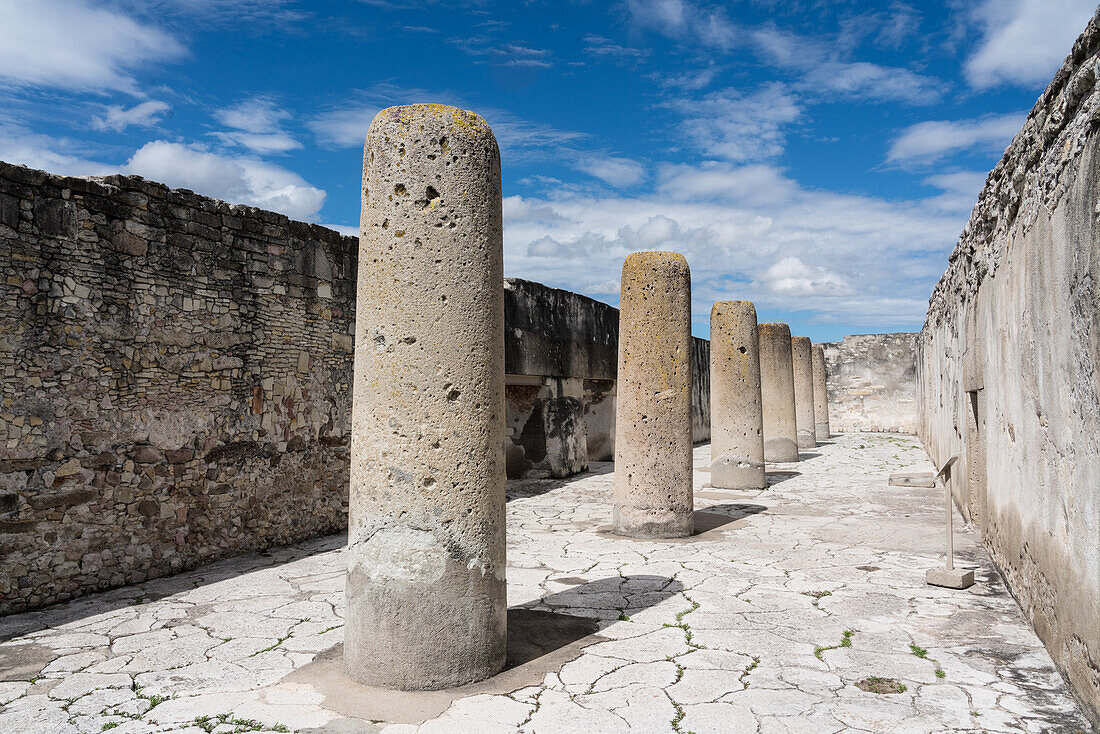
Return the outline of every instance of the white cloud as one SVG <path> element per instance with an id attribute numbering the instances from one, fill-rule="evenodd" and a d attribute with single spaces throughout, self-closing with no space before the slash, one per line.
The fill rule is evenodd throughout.
<path id="1" fill-rule="evenodd" d="M 653 30 L 663 33 L 673 35 L 680 34 L 687 28 L 689 20 L 689 14 L 693 9 L 682 0 L 627 0 L 626 7 L 631 20 L 638 28 Z"/>
<path id="2" fill-rule="evenodd" d="M 738 298 L 754 300 L 760 309 L 809 312 L 809 318 L 862 329 L 919 327 L 926 310 L 928 293 L 946 265 L 946 257 L 966 221 L 965 212 L 945 212 L 920 200 L 895 202 L 804 188 L 775 168 L 761 165 L 741 166 L 714 162 L 698 166 L 668 165 L 658 171 L 658 189 L 652 194 L 636 196 L 559 193 L 543 198 L 509 197 L 505 202 L 505 252 L 507 273 L 598 296 L 614 295 L 624 257 L 631 252 L 652 249 L 684 252 L 692 269 L 694 309 L 697 323 L 705 324 L 711 301 Z"/>
<path id="3" fill-rule="evenodd" d="M 893 163 L 931 163 L 950 153 L 973 150 L 991 152 L 1004 150 L 1022 126 L 1027 113 L 997 114 L 974 119 L 953 121 L 925 121 L 906 128 L 892 143 L 887 155 L 887 161 Z"/>
<path id="4" fill-rule="evenodd" d="M 814 268 L 808 267 L 798 256 L 786 256 L 759 275 L 758 281 L 764 288 L 780 296 L 814 297 L 832 295 L 845 295 L 850 293 L 852 289 L 843 277 L 820 266 Z"/>
<path id="5" fill-rule="evenodd" d="M 469 55 L 493 64 L 505 66 L 548 68 L 553 66 L 553 53 L 549 50 L 523 45 L 522 43 L 508 42 L 499 43 L 489 35 L 447 39 L 448 42 Z"/>
<path id="6" fill-rule="evenodd" d="M 940 189 L 943 193 L 924 200 L 926 205 L 945 212 L 968 212 L 972 210 L 985 184 L 988 174 L 984 171 L 957 171 L 936 174 L 926 177 L 923 182 L 928 185 Z"/>
<path id="7" fill-rule="evenodd" d="M 773 166 L 761 164 L 735 165 L 723 162 L 705 162 L 697 165 L 682 165 L 670 164 L 662 166 L 658 175 L 659 183 L 658 192 L 677 201 L 736 201 L 757 206 L 783 203 L 797 192 L 796 184 L 784 176 L 782 171 Z"/>
<path id="8" fill-rule="evenodd" d="M 648 53 L 646 50 L 621 45 L 605 37 L 594 34 L 584 35 L 585 52 L 593 56 L 612 57 L 627 60 L 638 60 L 646 57 Z"/>
<path id="9" fill-rule="evenodd" d="M 629 186 L 637 183 L 642 180 L 645 175 L 645 168 L 639 163 L 630 159 L 614 157 L 591 157 L 585 156 L 580 159 L 576 165 L 578 169 L 613 186 L 620 187 Z"/>
<path id="10" fill-rule="evenodd" d="M 282 128 L 282 123 L 291 117 L 289 112 L 277 106 L 273 99 L 265 97 L 254 97 L 231 107 L 216 111 L 213 116 L 220 122 L 234 130 L 215 133 L 223 142 L 241 146 L 259 154 L 282 153 L 303 147 L 300 143 Z"/>
<path id="11" fill-rule="evenodd" d="M 709 157 L 722 158 L 736 162 L 768 159 L 778 155 L 783 151 L 785 140 L 784 127 L 800 119 L 803 109 L 782 84 L 770 84 L 749 94 L 733 89 L 718 90 L 697 99 L 677 99 L 664 104 L 684 116 L 681 126 L 688 140 Z"/>
<path id="12" fill-rule="evenodd" d="M 162 117 L 171 107 L 166 102 L 150 100 L 128 108 L 118 105 L 111 105 L 107 107 L 104 116 L 92 118 L 92 124 L 95 129 L 121 131 L 131 126 L 144 127 L 151 127 L 160 122 Z"/>
<path id="13" fill-rule="evenodd" d="M 186 50 L 180 42 L 163 30 L 140 22 L 117 10 L 83 0 L 1 0 L 0 5 L 0 83 L 18 86 L 49 86 L 75 90 L 112 90 L 140 94 L 133 72 L 157 62 L 172 60 L 183 56 Z"/>
<path id="14" fill-rule="evenodd" d="M 570 157 L 574 155 L 568 148 L 588 138 L 587 134 L 555 128 L 547 124 L 524 119 L 506 111 L 490 107 L 472 106 L 454 94 L 433 92 L 422 89 L 403 89 L 390 84 L 379 84 L 358 94 L 356 101 L 322 112 L 308 122 L 307 126 L 323 145 L 344 148 L 362 148 L 371 121 L 380 109 L 394 105 L 433 102 L 474 110 L 483 116 L 492 129 L 503 154 L 515 159 L 565 154 Z"/>
<path id="15" fill-rule="evenodd" d="M 943 82 L 937 79 L 921 75 L 904 68 L 882 66 L 865 62 L 826 62 L 813 65 L 804 78 L 802 87 L 806 92 L 825 91 L 842 94 L 848 97 L 878 102 L 895 100 L 916 104 L 928 104 L 940 100 Z"/>
<path id="16" fill-rule="evenodd" d="M 1045 85 L 1069 53 L 1073 44 L 1097 9 L 1095 0 L 984 0 L 973 7 L 972 20 L 982 28 L 982 38 L 975 52 L 966 60 L 965 71 L 968 81 L 976 87 L 984 88 L 1006 83 L 1029 85 Z"/>
<path id="17" fill-rule="evenodd" d="M 310 219 L 320 210 L 326 195 L 324 191 L 310 185 L 298 175 L 284 168 L 253 158 L 222 155 L 197 148 L 167 141 L 152 141 L 137 150 L 124 168 L 125 172 L 139 175 L 176 187 L 187 188 L 205 195 L 277 211 L 296 219 Z"/>
<path id="18" fill-rule="evenodd" d="M 705 6 L 679 0 L 628 0 L 627 11 L 635 29 L 654 31 L 670 37 L 724 52 L 750 48 L 764 62 L 779 68 L 799 72 L 803 78 L 791 84 L 800 90 L 819 96 L 822 92 L 875 102 L 901 101 L 913 104 L 927 104 L 940 99 L 943 82 L 902 67 L 892 67 L 863 62 L 846 61 L 843 32 L 840 39 L 805 36 L 778 27 L 772 22 L 754 26 L 738 24 L 730 20 L 721 7 Z M 916 22 L 915 11 L 901 3 L 894 3 L 889 20 L 878 17 L 863 18 L 864 25 L 882 27 L 888 42 L 898 42 L 898 34 L 908 33 Z"/>
<path id="19" fill-rule="evenodd" d="M 0 160 L 62 175 L 75 176 L 103 175 L 117 170 L 117 168 L 85 157 L 86 147 L 79 142 L 64 138 L 55 138 L 32 132 L 20 125 L 11 123 L 0 119 Z"/>

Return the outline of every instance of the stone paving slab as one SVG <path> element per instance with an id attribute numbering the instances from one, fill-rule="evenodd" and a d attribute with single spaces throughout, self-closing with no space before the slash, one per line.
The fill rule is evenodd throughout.
<path id="1" fill-rule="evenodd" d="M 343 640 L 344 535 L 210 565 L 198 571 L 84 598 L 64 606 L 0 619 L 0 732 L 85 733 L 300 731 L 320 734 L 470 732 L 680 732 L 1085 732 L 1090 730 L 1049 658 L 969 529 L 960 522 L 956 542 L 961 565 L 976 568 L 977 584 L 964 592 L 927 586 L 924 571 L 943 563 L 941 489 L 886 486 L 891 472 L 928 470 L 930 466 L 914 437 L 855 433 L 833 438 L 795 463 L 770 467 L 768 489 L 741 493 L 707 488 L 708 472 L 694 472 L 701 533 L 686 541 L 625 540 L 609 534 L 613 465 L 594 463 L 592 472 L 567 480 L 528 480 L 509 483 L 509 607 L 591 619 L 596 629 L 569 655 L 517 689 L 456 696 L 424 721 L 371 720 L 370 715 L 348 716 L 310 671 Z M 696 469 L 708 466 L 709 448 L 695 449 Z"/>

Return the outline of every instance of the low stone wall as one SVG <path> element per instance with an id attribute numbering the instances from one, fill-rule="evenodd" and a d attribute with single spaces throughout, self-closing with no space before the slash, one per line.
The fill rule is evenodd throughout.
<path id="1" fill-rule="evenodd" d="M 830 430 L 836 433 L 859 432 L 885 432 L 916 433 L 918 418 L 916 395 L 918 332 L 846 336 L 841 342 L 822 343 L 825 360 Z"/>
<path id="2" fill-rule="evenodd" d="M 614 455 L 618 329 L 618 309 L 582 295 L 511 277 L 505 281 L 506 453 L 509 477 L 516 478 L 535 472 L 562 478 L 586 469 L 589 461 L 610 461 Z M 693 338 L 693 440 L 699 442 L 710 439 L 709 341 Z"/>
<path id="3" fill-rule="evenodd" d="M 0 429 L 5 439 L 0 446 L 0 613 L 21 610 L 187 568 L 218 558 L 340 530 L 346 523 L 347 447 L 353 326 L 356 239 L 268 212 L 227 204 L 132 177 L 76 180 L 0 163 L 0 255 L 5 267 L 0 289 Z"/>
<path id="4" fill-rule="evenodd" d="M 937 463 L 956 453 L 962 457 L 951 484 L 955 500 L 966 515 L 981 527 L 983 540 L 1019 602 L 1096 725 L 1100 726 L 1100 384 L 1100 271 L 1098 211 L 1100 207 L 1100 98 L 1100 29 L 1097 16 L 1091 22 L 989 178 L 932 299 L 920 343 L 920 435 Z"/>

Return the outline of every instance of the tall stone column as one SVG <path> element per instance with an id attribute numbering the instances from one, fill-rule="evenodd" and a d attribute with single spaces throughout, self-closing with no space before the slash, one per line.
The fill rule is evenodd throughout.
<path id="1" fill-rule="evenodd" d="M 686 259 L 681 254 L 665 252 L 644 252 L 628 255 L 622 270 L 618 355 L 613 524 L 616 534 L 639 537 L 665 538 L 690 536 L 693 530 L 691 316 L 690 274 Z"/>
<path id="2" fill-rule="evenodd" d="M 441 689 L 483 679 L 503 669 L 506 650 L 503 274 L 501 173 L 498 145 L 487 123 L 475 113 L 440 105 L 411 105 L 384 109 L 371 122 L 365 146 L 357 295 L 344 666 L 349 677 L 368 685 L 404 689 Z"/>
<path id="3" fill-rule="evenodd" d="M 798 460 L 793 368 L 790 331 L 788 324 L 776 323 L 767 323 L 759 325 L 759 339 L 765 461 L 770 462 L 792 462 Z"/>
<path id="4" fill-rule="evenodd" d="M 812 354 L 815 433 L 817 442 L 826 441 L 831 435 L 830 428 L 825 364 L 823 346 L 819 344 L 814 344 Z"/>
<path id="5" fill-rule="evenodd" d="M 753 303 L 748 301 L 727 301 L 713 303 L 710 322 L 711 422 L 711 483 L 714 487 L 733 489 L 757 489 L 765 487 L 764 444 L 759 345 L 756 310 Z"/>
<path id="6" fill-rule="evenodd" d="M 808 449 L 816 447 L 812 355 L 812 343 L 808 337 L 792 337 L 792 364 L 793 368 L 797 437 L 798 449 Z"/>

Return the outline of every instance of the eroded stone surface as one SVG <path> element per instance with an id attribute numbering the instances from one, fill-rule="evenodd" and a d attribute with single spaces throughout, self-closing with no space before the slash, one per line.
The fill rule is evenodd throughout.
<path id="1" fill-rule="evenodd" d="M 506 629 L 505 538 L 503 249 L 499 147 L 488 125 L 475 113 L 441 105 L 422 104 L 388 108 L 377 114 L 368 131 L 364 157 L 362 231 L 359 258 L 351 452 L 345 670 L 364 684 L 403 689 L 435 689 L 457 686 L 493 675 L 504 666 Z"/>
<path id="2" fill-rule="evenodd" d="M 753 303 L 748 301 L 715 302 L 711 311 L 711 445 L 712 449 L 711 484 L 719 488 L 742 489 L 759 489 L 765 486 L 764 446 L 757 316 Z"/>
<path id="3" fill-rule="evenodd" d="M 765 460 L 769 462 L 789 462 L 798 460 L 798 451 L 791 336 L 789 326 L 781 323 L 765 323 L 759 325 L 759 343 Z"/>
<path id="4" fill-rule="evenodd" d="M 688 263 L 682 254 L 667 252 L 641 252 L 628 255 L 622 269 L 619 338 L 615 459 L 618 469 L 614 481 L 613 527 L 616 533 L 628 536 L 669 538 L 690 536 L 692 529 L 692 385 L 691 287 Z"/>
<path id="5" fill-rule="evenodd" d="M 812 343 L 808 337 L 792 337 L 791 343 L 796 419 L 796 434 L 799 449 L 811 449 L 816 447 L 816 420 L 814 404 L 814 386 L 812 362 Z"/>
<path id="6" fill-rule="evenodd" d="M 958 563 L 978 567 L 976 585 L 962 592 L 925 585 L 925 570 L 942 566 L 942 496 L 938 489 L 887 487 L 889 473 L 932 468 L 911 436 L 839 435 L 816 451 L 821 455 L 769 471 L 769 489 L 750 492 L 701 490 L 708 473 L 695 471 L 696 501 L 701 512 L 727 516 L 732 521 L 693 539 L 674 541 L 626 539 L 599 532 L 610 523 L 611 465 L 596 463 L 590 473 L 573 479 L 516 481 L 509 486 L 509 604 L 597 620 L 600 635 L 580 655 L 540 681 L 505 694 L 466 696 L 426 723 L 398 724 L 349 719 L 328 708 L 317 688 L 287 676 L 342 640 L 344 536 L 321 539 L 263 555 L 238 558 L 196 572 L 100 594 L 60 607 L 0 619 L 1 649 L 38 644 L 64 665 L 24 680 L 0 683 L 0 730 L 44 734 L 99 731 L 111 721 L 119 732 L 201 732 L 195 721 L 256 720 L 260 728 L 341 734 L 383 731 L 390 734 L 466 731 L 540 732 L 946 732 L 1084 732 L 1089 730 L 1045 652 L 967 527 L 957 526 Z M 177 640 L 187 656 L 154 661 L 158 669 L 140 673 L 123 671 L 149 647 Z M 855 684 L 870 677 L 898 679 L 907 689 L 897 694 L 866 693 Z M 709 466 L 709 449 L 695 449 L 695 467 Z"/>

